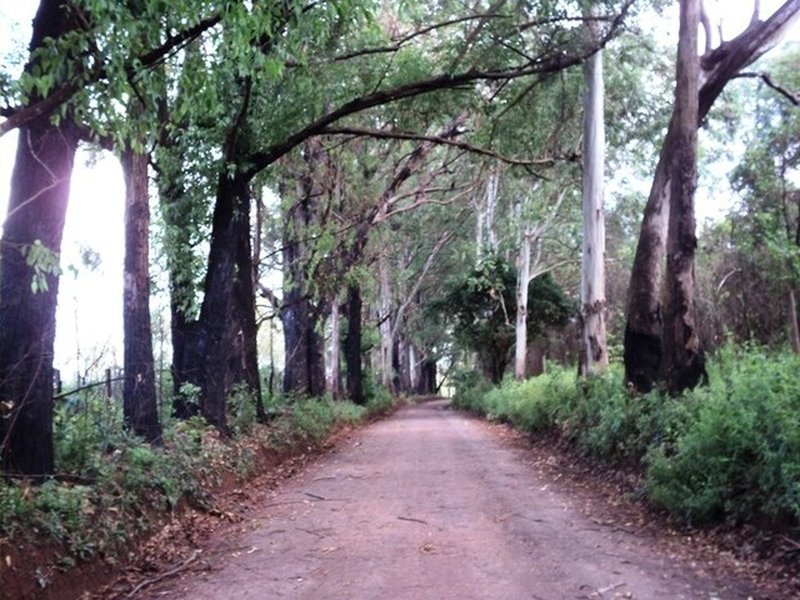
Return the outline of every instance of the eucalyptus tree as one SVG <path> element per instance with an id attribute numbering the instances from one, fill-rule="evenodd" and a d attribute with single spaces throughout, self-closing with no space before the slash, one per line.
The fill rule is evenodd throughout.
<path id="1" fill-rule="evenodd" d="M 638 390 L 647 391 L 662 379 L 664 353 L 662 343 L 662 336 L 664 324 L 661 293 L 664 262 L 666 258 L 672 171 L 678 147 L 676 115 L 674 111 L 661 149 L 642 223 L 629 288 L 624 356 L 627 382 Z M 759 2 L 755 2 L 753 17 L 747 29 L 737 37 L 714 48 L 711 43 L 713 37 L 710 28 L 706 32 L 706 51 L 700 59 L 700 75 L 702 82 L 698 91 L 698 109 L 696 125 L 706 118 L 710 108 L 731 79 L 769 50 L 780 36 L 800 15 L 800 0 L 788 0 L 766 20 L 760 20 Z M 688 386 L 702 379 L 703 370 L 698 341 L 694 340 L 687 352 L 684 366 L 669 365 L 670 372 L 682 371 L 684 375 L 680 379 Z M 691 240 L 687 238 L 684 242 L 691 245 Z"/>
<path id="2" fill-rule="evenodd" d="M 663 375 L 669 391 L 675 393 L 693 387 L 706 377 L 704 350 L 699 339 L 696 308 L 694 298 L 694 259 L 697 242 L 695 236 L 694 198 L 697 181 L 697 127 L 698 117 L 699 59 L 697 55 L 698 31 L 700 20 L 700 0 L 681 0 L 675 99 L 675 109 L 673 114 L 674 152 L 670 175 L 670 198 L 668 230 L 663 344 L 664 348 Z"/>
<path id="3" fill-rule="evenodd" d="M 74 158 L 80 138 L 75 120 L 68 113 L 55 124 L 46 116 L 29 120 L 19 131 L 19 140 L 11 184 L 11 192 L 0 251 L 0 442 L 3 471 L 41 478 L 54 471 L 52 425 L 53 351 L 59 270 L 57 256 L 60 250 Z M 79 25 L 74 18 L 64 18 L 61 2 L 47 1 L 41 4 L 34 19 L 29 61 L 25 70 L 27 78 L 31 78 L 29 93 L 33 104 L 39 101 L 57 81 L 55 74 L 50 84 L 31 80 L 39 72 L 66 70 L 68 61 L 61 56 L 54 61 L 48 50 L 71 35 Z M 47 262 L 37 257 L 37 249 L 52 253 L 57 257 Z M 31 265 L 37 269 L 32 280 Z"/>
<path id="4" fill-rule="evenodd" d="M 604 183 L 605 149 L 603 52 L 599 51 L 584 63 L 583 142 L 583 168 L 582 191 L 583 218 L 581 286 L 581 323 L 582 327 L 581 372 L 587 374 L 601 374 L 608 368 L 608 353 L 606 335 L 605 248 Z M 589 24 L 589 32 L 594 35 L 593 27 Z"/>

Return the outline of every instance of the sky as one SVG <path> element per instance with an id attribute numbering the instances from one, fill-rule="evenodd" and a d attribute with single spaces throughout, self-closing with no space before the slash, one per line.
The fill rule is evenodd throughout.
<path id="1" fill-rule="evenodd" d="M 97 156 L 82 150 L 77 154 L 62 250 L 62 270 L 57 318 L 56 356 L 55 361 L 67 386 L 75 380 L 76 373 L 92 368 L 95 372 L 122 363 L 122 281 L 124 242 L 124 187 L 121 169 L 116 158 L 106 152 Z M 24 60 L 25 48 L 30 37 L 30 23 L 39 0 L 0 0 L 0 61 L 5 62 L 11 53 Z M 732 38 L 745 28 L 749 21 L 752 4 L 751 0 L 706 0 L 713 21 L 724 15 L 723 34 L 726 39 Z M 698 195 L 699 220 L 720 216 L 729 206 L 732 192 L 725 188 L 724 164 L 716 177 L 723 183 L 722 187 L 709 186 Z M 0 138 L 0 219 L 4 218 L 11 172 L 16 144 L 16 134 L 12 132 Z M 667 40 L 674 40 L 677 36 L 677 2 L 667 19 L 657 24 Z M 82 264 L 81 255 L 86 248 L 99 254 L 100 261 L 95 271 Z M 780 0 L 762 0 L 762 14 L 769 14 L 780 4 Z M 791 44 L 800 42 L 800 25 L 796 24 L 786 38 Z"/>

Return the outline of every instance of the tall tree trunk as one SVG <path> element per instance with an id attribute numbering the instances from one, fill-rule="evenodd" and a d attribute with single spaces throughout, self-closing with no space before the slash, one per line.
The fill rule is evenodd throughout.
<path id="1" fill-rule="evenodd" d="M 664 353 L 663 373 L 670 393 L 676 394 L 694 386 L 706 377 L 703 349 L 698 335 L 697 316 L 694 300 L 694 259 L 697 242 L 695 234 L 694 198 L 697 178 L 697 140 L 699 61 L 697 50 L 700 4 L 699 0 L 681 0 L 674 122 L 676 131 L 675 138 L 676 147 L 671 173 L 669 221 L 667 251 L 663 349 Z"/>
<path id="2" fill-rule="evenodd" d="M 169 275 L 170 315 L 170 334 L 172 349 L 171 371 L 173 384 L 173 415 L 182 420 L 198 414 L 199 406 L 190 402 L 183 389 L 184 384 L 191 384 L 199 389 L 203 388 L 201 328 L 195 313 L 195 285 L 191 266 L 194 261 L 192 236 L 190 232 L 195 226 L 188 206 L 190 199 L 186 196 L 182 181 L 183 176 L 176 156 L 169 156 L 178 152 L 175 142 L 167 138 L 161 140 L 158 164 L 159 199 L 165 227 L 165 245 L 167 252 L 167 267 Z M 166 122 L 167 116 L 161 117 Z"/>
<path id="3" fill-rule="evenodd" d="M 388 260 L 382 251 L 378 257 L 379 285 L 379 304 L 380 308 L 379 317 L 381 383 L 385 389 L 392 390 L 393 386 L 394 366 L 395 361 L 392 316 L 392 299 Z"/>
<path id="4" fill-rule="evenodd" d="M 789 315 L 790 331 L 790 337 L 792 348 L 796 354 L 800 354 L 800 327 L 798 324 L 798 310 L 794 286 L 790 284 L 788 288 L 788 305 L 787 307 Z"/>
<path id="5" fill-rule="evenodd" d="M 362 314 L 362 304 L 360 288 L 356 285 L 349 285 L 347 295 L 347 312 L 348 326 L 345 341 L 345 347 L 347 390 L 349 399 L 356 404 L 363 405 L 366 401 L 363 390 L 362 354 L 361 348 Z"/>
<path id="6" fill-rule="evenodd" d="M 247 178 L 239 172 L 230 175 L 226 172 L 220 173 L 212 225 L 212 231 L 207 273 L 204 285 L 204 300 L 201 308 L 197 338 L 198 347 L 193 356 L 202 358 L 201 366 L 203 383 L 201 398 L 201 415 L 224 435 L 230 434 L 227 422 L 226 407 L 229 379 L 229 354 L 235 343 L 237 322 L 234 302 L 237 286 L 238 241 L 241 226 L 249 226 L 249 194 Z M 250 278 L 249 270 L 241 276 Z"/>
<path id="7" fill-rule="evenodd" d="M 431 395 L 436 393 L 437 385 L 436 386 L 437 372 L 437 364 L 436 360 L 429 358 L 425 358 L 420 365 L 420 375 L 418 387 L 418 393 L 421 395 Z"/>
<path id="8" fill-rule="evenodd" d="M 417 362 L 417 349 L 413 342 L 408 342 L 408 362 L 409 380 L 408 391 L 412 393 L 417 389 L 419 378 L 419 366 Z"/>
<path id="9" fill-rule="evenodd" d="M 19 129 L 19 138 L 12 176 L 9 202 L 0 250 L 0 453 L 4 472 L 27 475 L 38 481 L 55 470 L 52 431 L 53 395 L 53 351 L 55 332 L 55 318 L 59 280 L 57 275 L 46 274 L 47 288 L 36 291 L 32 287 L 33 271 L 22 252 L 38 242 L 57 255 L 60 251 L 74 158 L 78 143 L 78 135 L 70 118 L 64 118 L 58 126 L 52 125 L 48 117 L 40 117 Z M 30 48 L 32 53 L 46 38 L 57 38 L 71 28 L 71 22 L 63 15 L 64 3 L 56 0 L 43 0 L 33 21 L 33 32 Z"/>
<path id="10" fill-rule="evenodd" d="M 517 306 L 515 325 L 515 361 L 514 365 L 515 379 L 520 380 L 525 379 L 526 375 L 528 296 L 531 268 L 531 251 L 532 237 L 531 232 L 526 230 L 522 235 L 517 260 L 516 302 Z"/>
<path id="11" fill-rule="evenodd" d="M 123 410 L 125 423 L 135 435 L 143 437 L 147 442 L 160 444 L 162 432 L 159 420 L 155 381 L 150 310 L 149 245 L 149 219 L 148 156 L 130 149 L 122 151 L 121 160 L 126 188 L 123 322 L 124 326 L 124 375 Z"/>
<path id="12" fill-rule="evenodd" d="M 603 62 L 602 51 L 598 51 L 584 63 L 584 78 L 585 84 L 583 134 L 583 180 L 582 184 L 583 224 L 581 284 L 581 310 L 582 332 L 581 370 L 584 375 L 599 374 L 607 371 L 608 363 L 605 317 L 606 306 L 604 261 L 605 257 L 604 180 L 604 164 L 605 146 Z"/>
<path id="13" fill-rule="evenodd" d="M 340 347 L 341 343 L 340 332 L 340 308 L 338 298 L 335 298 L 332 304 L 331 313 L 330 369 L 331 373 L 327 389 L 333 399 L 338 399 L 341 397 L 340 358 Z"/>
<path id="14" fill-rule="evenodd" d="M 647 392 L 659 381 L 662 358 L 661 338 L 662 332 L 662 309 L 660 297 L 662 286 L 662 271 L 665 257 L 670 201 L 670 178 L 676 146 L 677 129 L 673 113 L 662 147 L 644 214 L 630 279 L 624 346 L 626 381 L 638 390 Z M 698 123 L 704 119 L 716 99 L 730 80 L 742 69 L 751 64 L 770 49 L 774 43 L 795 21 L 800 13 L 800 0 L 788 0 L 765 21 L 754 21 L 742 34 L 704 55 L 701 61 L 705 81 L 699 91 Z"/>
<path id="15" fill-rule="evenodd" d="M 231 385 L 245 383 L 256 407 L 256 415 L 259 422 L 265 423 L 267 419 L 263 403 L 258 359 L 257 336 L 258 330 L 255 313 L 255 268 L 251 240 L 250 214 L 251 200 L 249 192 L 246 199 L 241 203 L 240 212 L 235 222 L 237 228 L 236 243 L 236 271 L 234 287 L 234 315 L 233 324 L 237 341 L 236 347 L 240 349 L 238 358 L 240 367 L 234 371 L 235 375 L 232 379 Z"/>

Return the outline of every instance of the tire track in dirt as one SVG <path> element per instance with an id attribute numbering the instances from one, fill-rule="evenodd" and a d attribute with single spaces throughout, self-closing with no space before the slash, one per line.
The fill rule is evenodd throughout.
<path id="1" fill-rule="evenodd" d="M 740 599 L 759 595 L 730 579 L 716 580 L 666 553 L 652 537 L 629 530 L 600 527 L 604 515 L 584 515 L 580 500 L 530 465 L 518 449 L 510 447 L 482 422 L 447 408 L 444 400 L 401 409 L 392 417 L 364 428 L 337 449 L 273 492 L 252 517 L 249 531 L 226 548 L 206 553 L 203 560 L 205 571 L 186 571 L 179 579 L 150 589 L 139 597 L 210 599 L 373 599 L 482 599 L 487 598 L 557 600 L 568 598 L 705 599 Z"/>

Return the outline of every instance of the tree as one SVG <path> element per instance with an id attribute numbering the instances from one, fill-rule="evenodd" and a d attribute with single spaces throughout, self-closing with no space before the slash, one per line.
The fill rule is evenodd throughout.
<path id="1" fill-rule="evenodd" d="M 663 313 L 661 295 L 663 265 L 665 257 L 671 186 L 670 179 L 678 146 L 676 139 L 678 132 L 674 111 L 663 142 L 641 226 L 628 295 L 624 350 L 626 381 L 637 390 L 648 391 L 661 380 L 662 362 L 662 337 Z M 698 91 L 698 124 L 705 118 L 714 102 L 729 81 L 745 67 L 767 52 L 776 39 L 793 23 L 800 13 L 800 0 L 788 0 L 765 21 L 759 20 L 758 1 L 750 26 L 734 39 L 706 52 L 699 61 L 703 82 Z"/>
<path id="2" fill-rule="evenodd" d="M 54 125 L 47 116 L 33 118 L 19 129 L 19 141 L 12 176 L 9 206 L 0 247 L 0 442 L 3 470 L 40 479 L 52 473 L 55 467 L 52 434 L 53 387 L 53 351 L 59 270 L 58 262 L 74 158 L 79 139 L 78 131 L 69 114 Z M 25 72 L 49 68 L 42 50 L 50 41 L 67 35 L 76 25 L 65 12 L 65 4 L 57 0 L 43 0 L 34 18 L 29 61 Z M 42 96 L 34 92 L 31 96 L 31 105 L 40 100 Z"/>
<path id="3" fill-rule="evenodd" d="M 126 185 L 125 210 L 125 247 L 123 321 L 124 331 L 124 372 L 123 411 L 126 424 L 133 433 L 152 443 L 161 443 L 161 426 L 159 421 L 155 382 L 150 311 L 149 246 L 149 222 L 148 156 L 130 146 L 122 151 L 121 161 Z"/>
<path id="4" fill-rule="evenodd" d="M 698 335 L 697 316 L 694 299 L 694 259 L 697 242 L 695 235 L 694 198 L 697 180 L 697 142 L 699 63 L 697 52 L 700 0 L 681 0 L 675 99 L 675 110 L 673 114 L 674 138 L 674 153 L 670 176 L 670 197 L 664 317 L 664 339 L 663 376 L 671 393 L 676 394 L 686 389 L 695 387 L 701 380 L 706 379 L 704 352 Z"/>
<path id="5" fill-rule="evenodd" d="M 453 322 L 454 334 L 463 346 L 477 353 L 479 363 L 485 374 L 493 383 L 500 383 L 511 359 L 510 351 L 515 341 L 515 332 L 510 320 L 510 310 L 516 305 L 515 290 L 516 272 L 512 265 L 500 256 L 489 257 L 462 278 L 456 278 L 451 284 L 448 291 L 434 303 L 441 314 Z M 527 335 L 532 339 L 543 334 L 547 327 L 563 327 L 572 313 L 572 306 L 550 274 L 546 273 L 529 281 L 528 299 Z"/>
<path id="6" fill-rule="evenodd" d="M 605 315 L 606 310 L 605 275 L 604 159 L 605 151 L 603 57 L 601 50 L 584 62 L 584 79 L 585 85 L 583 131 L 583 183 L 582 187 L 583 221 L 581 283 L 581 323 L 582 327 L 581 372 L 587 375 L 604 373 L 608 366 Z"/>

